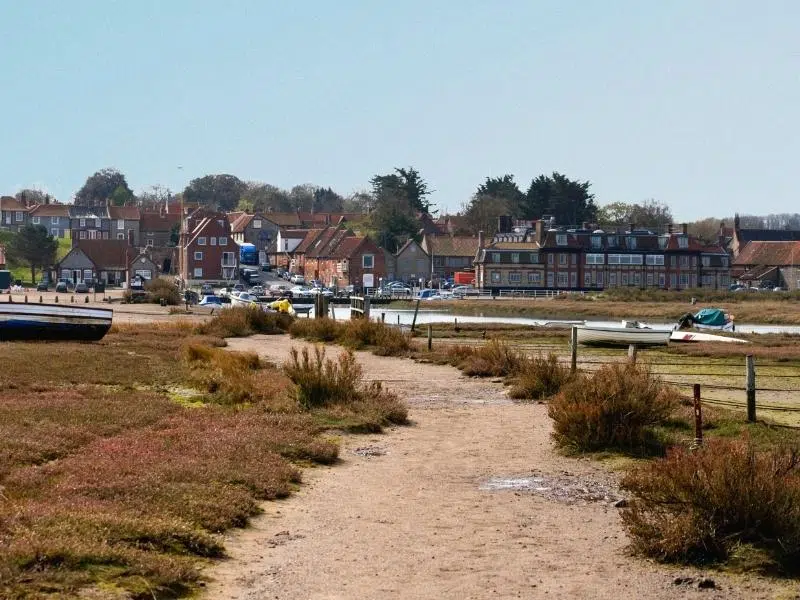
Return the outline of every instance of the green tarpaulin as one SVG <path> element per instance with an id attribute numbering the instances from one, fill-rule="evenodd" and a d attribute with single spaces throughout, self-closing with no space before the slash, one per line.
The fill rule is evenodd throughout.
<path id="1" fill-rule="evenodd" d="M 721 309 L 711 308 L 701 310 L 694 315 L 694 322 L 697 324 L 709 326 L 717 326 L 721 327 L 725 325 L 727 321 L 726 320 L 725 314 Z"/>

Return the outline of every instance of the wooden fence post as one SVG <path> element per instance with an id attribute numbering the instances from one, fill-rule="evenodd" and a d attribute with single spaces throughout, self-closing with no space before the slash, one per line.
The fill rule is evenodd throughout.
<path id="1" fill-rule="evenodd" d="M 636 364 L 637 356 L 637 346 L 634 344 L 630 344 L 628 348 L 628 359 L 630 363 L 635 364 Z"/>
<path id="2" fill-rule="evenodd" d="M 432 351 L 432 325 L 428 323 L 427 330 L 427 345 L 428 351 Z"/>
<path id="3" fill-rule="evenodd" d="M 458 317 L 454 318 L 454 330 L 457 334 L 459 331 L 458 322 L 457 318 Z"/>
<path id="4" fill-rule="evenodd" d="M 365 295 L 364 298 L 363 310 L 364 318 L 367 320 L 371 319 L 370 318 L 370 299 L 369 297 Z"/>
<path id="5" fill-rule="evenodd" d="M 385 312 L 381 312 L 381 323 L 385 323 Z"/>
<path id="6" fill-rule="evenodd" d="M 416 321 L 421 299 L 418 299 L 416 303 L 415 309 L 412 321 L 411 328 L 411 333 L 413 334 L 415 329 Z"/>
<path id="7" fill-rule="evenodd" d="M 748 422 L 756 422 L 756 395 L 755 372 L 754 357 L 751 353 L 746 356 L 746 385 L 747 407 L 747 418 Z"/>
<path id="8" fill-rule="evenodd" d="M 571 333 L 570 341 L 571 359 L 571 365 L 570 369 L 572 374 L 576 373 L 577 369 L 577 328 L 572 326 Z"/>
<path id="9" fill-rule="evenodd" d="M 701 391 L 701 387 L 700 384 L 694 384 L 693 389 L 694 417 L 695 415 L 695 438 L 694 443 L 695 447 L 701 447 L 703 442 L 702 425 Z"/>

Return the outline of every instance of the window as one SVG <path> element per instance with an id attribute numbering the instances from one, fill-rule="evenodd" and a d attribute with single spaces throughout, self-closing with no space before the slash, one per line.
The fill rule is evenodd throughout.
<path id="1" fill-rule="evenodd" d="M 659 287 L 661 288 L 665 288 L 666 283 L 665 274 L 663 273 L 659 273 Z"/>
<path id="2" fill-rule="evenodd" d="M 219 237 L 218 241 L 218 245 L 221 246 L 226 246 L 227 244 L 227 238 L 225 237 Z"/>
<path id="3" fill-rule="evenodd" d="M 604 283 L 604 274 L 602 271 L 598 271 L 596 275 L 596 286 L 599 287 L 603 287 Z"/>
<path id="4" fill-rule="evenodd" d="M 688 237 L 686 236 L 679 236 L 678 239 L 678 244 L 679 248 L 684 249 L 688 248 Z"/>
<path id="5" fill-rule="evenodd" d="M 235 257 L 233 252 L 222 252 L 222 267 L 232 267 L 236 265 Z M 346 265 L 346 260 L 345 263 Z"/>
<path id="6" fill-rule="evenodd" d="M 18 223 L 19 222 L 23 220 L 23 212 L 21 211 L 16 211 L 15 214 L 15 219 Z"/>
<path id="7" fill-rule="evenodd" d="M 643 265 L 643 255 L 639 254 L 608 254 L 608 265 Z"/>
<path id="8" fill-rule="evenodd" d="M 109 239 L 109 232 L 107 231 L 103 231 L 102 234 L 102 239 Z"/>
<path id="9" fill-rule="evenodd" d="M 576 288 L 578 287 L 577 283 L 577 279 L 578 275 L 577 271 L 572 271 L 570 274 L 570 287 L 572 288 Z"/>
<path id="10" fill-rule="evenodd" d="M 79 238 L 82 239 L 86 239 L 86 232 L 85 230 L 81 230 L 79 233 Z"/>
<path id="11" fill-rule="evenodd" d="M 547 287 L 549 288 L 553 288 L 554 286 L 554 275 L 552 272 L 548 272 L 547 275 Z"/>
<path id="12" fill-rule="evenodd" d="M 198 279 L 203 277 L 203 269 L 200 267 L 198 267 L 193 269 L 193 277 Z"/>
<path id="13" fill-rule="evenodd" d="M 552 254 L 548 254 L 547 257 L 547 264 L 549 265 L 553 265 L 554 263 L 554 255 Z"/>
<path id="14" fill-rule="evenodd" d="M 608 236 L 607 241 L 608 246 L 611 247 L 616 247 L 617 245 L 617 236 Z"/>
<path id="15" fill-rule="evenodd" d="M 671 273 L 670 276 L 670 288 L 673 289 L 677 288 L 677 276 L 675 273 Z"/>
<path id="16" fill-rule="evenodd" d="M 697 258 L 696 256 L 692 256 L 691 259 L 691 266 L 694 268 L 698 267 L 697 266 Z"/>
<path id="17" fill-rule="evenodd" d="M 154 240 L 152 239 L 147 239 L 146 242 L 146 246 L 149 247 L 153 247 L 154 245 Z"/>
<path id="18" fill-rule="evenodd" d="M 518 284 L 521 282 L 521 274 L 518 272 L 510 272 L 508 276 L 509 282 L 509 283 L 513 283 Z"/>
<path id="19" fill-rule="evenodd" d="M 571 257 L 571 263 L 573 266 L 577 264 L 577 254 L 572 254 Z"/>
<path id="20" fill-rule="evenodd" d="M 671 256 L 670 259 L 670 266 L 673 268 L 675 268 L 677 264 L 677 261 L 676 256 Z"/>
<path id="21" fill-rule="evenodd" d="M 199 237 L 198 240 L 198 245 L 203 246 L 205 246 L 207 241 L 207 238 L 205 237 Z"/>
<path id="22" fill-rule="evenodd" d="M 254 229 L 261 229 L 262 227 L 262 221 L 259 219 L 254 219 L 252 223 Z"/>
<path id="23" fill-rule="evenodd" d="M 365 269 L 374 269 L 374 255 L 370 254 L 364 254 L 362 257 L 362 267 Z"/>
<path id="24" fill-rule="evenodd" d="M 589 288 L 587 287 L 591 287 L 591 272 L 585 270 L 584 275 L 584 287 Z"/>
<path id="25" fill-rule="evenodd" d="M 125 234 L 123 233 L 118 233 L 117 235 L 117 239 L 120 240 L 124 240 L 125 238 Z"/>
<path id="26" fill-rule="evenodd" d="M 689 278 L 688 274 L 684 273 L 680 273 L 680 285 L 683 289 L 684 288 L 689 286 Z"/>
<path id="27" fill-rule="evenodd" d="M 636 286 L 641 286 L 641 272 L 637 271 L 633 273 L 633 284 Z"/>
<path id="28" fill-rule="evenodd" d="M 83 270 L 83 280 L 86 281 L 91 281 L 93 278 L 93 271 L 90 269 L 87 269 Z"/>
<path id="29" fill-rule="evenodd" d="M 539 262 L 539 254 L 537 253 L 530 253 L 530 263 L 533 264 L 538 264 Z"/>
<path id="30" fill-rule="evenodd" d="M 60 237 L 60 232 L 58 228 L 54 228 L 52 229 L 51 230 L 51 236 L 56 237 Z"/>
<path id="31" fill-rule="evenodd" d="M 629 282 L 629 277 L 627 272 L 622 272 L 621 275 L 621 285 L 623 286 L 627 286 Z"/>
<path id="32" fill-rule="evenodd" d="M 60 219 L 58 216 L 54 216 L 52 217 L 51 218 L 51 224 L 58 224 L 60 223 Z"/>
<path id="33" fill-rule="evenodd" d="M 491 262 L 496 263 L 496 264 L 501 262 L 500 253 L 494 252 L 491 254 L 492 258 Z"/>
<path id="34" fill-rule="evenodd" d="M 714 283 L 714 276 L 712 275 L 704 275 L 702 278 L 702 283 L 704 287 L 712 287 Z"/>
<path id="35" fill-rule="evenodd" d="M 721 258 L 722 266 L 724 267 L 728 267 L 728 257 L 726 256 Z"/>
<path id="36" fill-rule="evenodd" d="M 658 238 L 658 242 L 659 248 L 663 250 L 667 247 L 669 240 L 669 236 L 661 236 Z"/>
<path id="37" fill-rule="evenodd" d="M 650 266 L 664 266 L 664 255 L 646 255 L 646 264 Z"/>
<path id="38" fill-rule="evenodd" d="M 217 238 L 215 237 L 210 237 L 210 245 L 212 246 L 216 246 L 217 244 Z"/>
<path id="39" fill-rule="evenodd" d="M 564 288 L 568 287 L 568 273 L 566 272 L 560 272 L 559 271 L 557 281 L 558 279 L 558 287 L 560 288 Z"/>
<path id="40" fill-rule="evenodd" d="M 556 244 L 559 246 L 566 246 L 567 244 L 567 235 L 565 234 L 557 234 L 556 237 Z"/>
<path id="41" fill-rule="evenodd" d="M 703 267 L 710 267 L 710 257 L 708 256 L 702 256 L 701 258 Z"/>
<path id="42" fill-rule="evenodd" d="M 627 249 L 634 250 L 637 248 L 637 242 L 636 237 L 632 236 L 628 236 L 626 240 Z"/>
<path id="43" fill-rule="evenodd" d="M 609 276 L 609 286 L 613 287 L 617 285 L 617 273 L 610 273 Z"/>
<path id="44" fill-rule="evenodd" d="M 586 264 L 597 265 L 601 265 L 605 263 L 605 254 L 586 254 Z"/>
<path id="45" fill-rule="evenodd" d="M 195 251 L 194 254 L 194 260 L 198 261 L 202 261 L 203 259 L 203 252 L 201 251 Z"/>
<path id="46" fill-rule="evenodd" d="M 568 258 L 568 254 L 559 253 L 558 257 L 559 261 L 559 265 L 567 265 Z"/>
<path id="47" fill-rule="evenodd" d="M 512 253 L 511 256 L 511 262 L 517 264 L 520 262 L 520 254 L 518 253 Z"/>
<path id="48" fill-rule="evenodd" d="M 602 246 L 602 240 L 601 236 L 597 235 L 592 235 L 591 238 L 591 248 L 596 249 L 600 249 Z"/>
<path id="49" fill-rule="evenodd" d="M 679 263 L 681 268 L 687 268 L 689 265 L 689 257 L 685 256 L 680 256 L 679 259 Z"/>
<path id="50" fill-rule="evenodd" d="M 124 230 L 125 228 L 125 220 L 123 219 L 118 219 L 117 222 L 117 229 L 120 230 Z"/>
<path id="51" fill-rule="evenodd" d="M 500 283 L 501 281 L 501 273 L 498 271 L 491 271 L 490 274 L 492 283 Z"/>
<path id="52" fill-rule="evenodd" d="M 537 271 L 538 272 L 529 272 L 528 275 L 528 283 L 531 285 L 540 285 L 541 283 L 541 273 Z"/>
<path id="53" fill-rule="evenodd" d="M 650 273 L 647 273 L 647 284 L 646 282 L 647 287 L 652 287 L 654 283 L 654 275 L 652 272 L 648 272 Z"/>
<path id="54" fill-rule="evenodd" d="M 80 218 L 79 221 L 79 226 L 82 228 L 86 226 L 86 219 L 84 218 Z"/>
<path id="55" fill-rule="evenodd" d="M 89 239 L 93 239 L 92 240 L 97 238 L 97 231 L 92 229 L 88 231 L 89 237 Z"/>
<path id="56" fill-rule="evenodd" d="M 34 224 L 36 225 L 40 224 L 40 217 L 36 216 L 33 216 L 32 219 L 32 224 Z"/>

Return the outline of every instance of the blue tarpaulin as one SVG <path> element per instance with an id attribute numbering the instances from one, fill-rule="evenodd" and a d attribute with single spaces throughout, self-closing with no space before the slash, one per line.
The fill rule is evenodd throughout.
<path id="1" fill-rule="evenodd" d="M 697 324 L 709 326 L 720 327 L 726 325 L 727 321 L 725 314 L 722 309 L 710 308 L 700 310 L 694 316 L 694 322 Z"/>

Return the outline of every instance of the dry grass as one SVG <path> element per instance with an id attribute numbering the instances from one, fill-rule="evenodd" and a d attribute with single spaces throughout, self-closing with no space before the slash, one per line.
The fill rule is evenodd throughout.
<path id="1" fill-rule="evenodd" d="M 633 549 L 642 554 L 669 562 L 696 563 L 726 561 L 744 568 L 796 573 L 800 564 L 800 470 L 797 449 L 782 447 L 760 452 L 747 439 L 732 441 L 714 440 L 695 452 L 674 448 L 665 458 L 639 467 L 624 477 L 623 486 L 635 496 L 623 515 L 623 522 L 631 537 Z"/>
<path id="2" fill-rule="evenodd" d="M 572 377 L 569 368 L 558 361 L 556 354 L 551 353 L 546 356 L 536 356 L 524 359 L 512 379 L 512 386 L 508 393 L 511 398 L 523 400 L 543 400 L 557 394 Z"/>
<path id="3" fill-rule="evenodd" d="M 667 420 L 678 406 L 678 393 L 672 388 L 665 386 L 643 366 L 631 364 L 614 364 L 605 366 L 588 376 L 577 377 L 565 385 L 561 392 L 548 403 L 548 414 L 553 420 L 553 437 L 557 445 L 570 451 L 589 452 L 610 449 L 616 449 L 638 453 L 651 451 L 660 447 L 660 441 L 655 438 L 653 428 Z"/>
<path id="4" fill-rule="evenodd" d="M 327 318 L 321 319 L 298 319 L 291 325 L 290 332 L 292 336 L 318 342 L 335 342 L 355 350 L 368 349 L 377 355 L 386 356 L 399 356 L 408 353 L 411 349 L 410 337 L 398 329 L 379 322 L 362 319 L 338 322 Z"/>
<path id="5" fill-rule="evenodd" d="M 447 349 L 446 353 L 453 364 L 468 376 L 491 377 L 504 377 L 513 375 L 517 373 L 525 360 L 522 354 L 505 343 L 497 340 L 491 340 L 486 343 L 478 346 L 452 346 Z"/>
<path id="6" fill-rule="evenodd" d="M 308 411 L 292 399 L 296 385 L 275 366 L 262 362 L 256 355 L 225 352 L 222 336 L 231 332 L 226 323 L 197 332 L 186 325 L 115 327 L 100 344 L 0 344 L 6 362 L 2 380 L 7 391 L 0 395 L 0 598 L 78 597 L 88 588 L 99 586 L 132 598 L 172 597 L 191 593 L 199 579 L 201 561 L 225 553 L 216 533 L 243 524 L 259 510 L 259 502 L 288 495 L 300 481 L 299 464 L 335 462 L 338 446 L 321 436 L 330 426 L 377 431 L 382 424 L 405 421 L 405 408 L 397 397 L 374 386 L 357 385 L 358 395 Z M 169 399 L 173 389 L 196 390 L 204 402 L 186 406 Z M 259 320 L 247 325 L 264 328 Z"/>
<path id="7" fill-rule="evenodd" d="M 230 337 L 243 337 L 256 334 L 280 334 L 288 331 L 294 319 L 291 315 L 275 312 L 266 312 L 255 308 L 243 307 L 234 307 L 221 310 L 214 318 L 197 326 L 197 333 L 223 338 Z"/>

